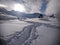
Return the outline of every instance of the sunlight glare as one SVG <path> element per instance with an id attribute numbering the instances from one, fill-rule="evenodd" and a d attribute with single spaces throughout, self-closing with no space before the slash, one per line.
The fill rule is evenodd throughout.
<path id="1" fill-rule="evenodd" d="M 20 4 L 15 4 L 14 7 L 15 12 L 16 11 L 25 12 L 25 8 L 24 5 Z"/>

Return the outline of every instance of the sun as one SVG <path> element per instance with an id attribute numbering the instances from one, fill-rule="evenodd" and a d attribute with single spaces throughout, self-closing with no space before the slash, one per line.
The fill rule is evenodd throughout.
<path id="1" fill-rule="evenodd" d="M 26 11 L 24 5 L 20 4 L 15 4 L 14 7 L 15 12 L 16 11 L 25 12 Z"/>

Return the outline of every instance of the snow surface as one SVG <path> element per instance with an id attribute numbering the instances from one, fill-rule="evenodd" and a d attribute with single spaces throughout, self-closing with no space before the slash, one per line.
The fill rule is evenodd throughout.
<path id="1" fill-rule="evenodd" d="M 1 21 L 0 20 L 1 24 L 0 22 L 0 27 L 1 31 L 0 29 L 1 34 L 0 35 L 1 35 L 0 38 L 2 37 L 7 43 L 5 44 L 10 45 L 58 45 L 59 43 L 59 33 L 60 29 L 59 31 L 60 27 L 59 22 L 58 23 L 55 19 L 49 18 L 47 19 L 49 20 L 36 18 L 30 18 L 32 19 L 27 18 L 27 19 L 23 21 L 17 20 Z M 54 22 L 54 20 L 55 20 L 55 21 Z"/>
<path id="2" fill-rule="evenodd" d="M 26 25 L 31 25 L 26 22 L 21 21 L 17 20 L 10 20 L 8 21 L 4 21 L 6 22 L 2 21 L 0 25 L 1 27 L 0 26 L 1 31 L 0 29 L 2 35 L 6 36 L 7 35 L 12 34 L 17 31 L 21 31 L 23 27 L 28 26 Z M 4 22 L 4 23 L 3 24 L 3 22 Z"/>

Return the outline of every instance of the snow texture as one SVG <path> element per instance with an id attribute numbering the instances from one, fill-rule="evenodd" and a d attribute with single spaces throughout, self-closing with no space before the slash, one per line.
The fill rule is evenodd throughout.
<path id="1" fill-rule="evenodd" d="M 58 45 L 59 43 L 59 30 L 60 32 L 59 28 L 60 30 L 60 25 L 56 25 L 59 23 L 55 22 L 52 22 L 48 20 L 46 21 L 39 19 L 33 18 L 35 19 L 27 19 L 24 21 L 15 20 L 5 21 L 1 21 L 5 23 L 0 23 L 1 28 L 0 26 L 1 29 L 0 32 L 1 30 L 0 38 L 3 40 L 5 40 L 6 45 Z M 35 20 L 36 20 L 36 21 L 35 22 Z M 3 33 L 4 33 L 4 34 L 3 35 Z M 5 44 L 4 43 L 4 45 L 5 45 Z"/>

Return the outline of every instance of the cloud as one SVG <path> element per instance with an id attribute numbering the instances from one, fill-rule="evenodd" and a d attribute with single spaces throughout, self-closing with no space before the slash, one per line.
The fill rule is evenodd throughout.
<path id="1" fill-rule="evenodd" d="M 58 12 L 60 8 L 60 0 L 50 0 L 48 4 L 46 9 L 46 13 L 47 15 L 54 14 Z"/>
<path id="2" fill-rule="evenodd" d="M 8 6 L 1 4 L 0 3 L 0 7 L 4 7 L 4 8 Z"/>
<path id="3" fill-rule="evenodd" d="M 0 4 L 4 4 L 8 6 L 7 10 L 8 9 L 13 9 L 13 5 L 16 3 L 19 3 L 24 5 L 26 9 L 27 14 L 28 13 L 29 13 L 33 12 L 31 13 L 36 12 L 40 12 L 40 10 L 39 10 L 41 6 L 42 2 L 42 0 L 1 0 L 0 3 Z"/>
<path id="4" fill-rule="evenodd" d="M 15 2 L 11 0 L 0 0 L 0 4 L 3 5 L 7 6 L 5 7 L 7 10 L 11 10 L 13 7 L 13 5 Z"/>
<path id="5" fill-rule="evenodd" d="M 23 0 L 27 3 L 25 4 L 27 8 L 28 6 L 27 11 L 27 12 L 31 12 L 29 11 L 33 12 L 37 12 L 42 13 L 40 12 L 45 12 L 46 6 L 49 1 L 50 0 Z"/>
<path id="6" fill-rule="evenodd" d="M 28 12 L 32 13 L 36 12 L 40 12 L 40 10 L 39 10 L 42 3 L 42 0 L 24 0 L 25 2 L 24 6 L 25 4 L 27 11 Z"/>
<path id="7" fill-rule="evenodd" d="M 15 3 L 16 4 L 17 3 L 23 4 L 25 7 L 26 8 L 26 13 L 34 13 L 35 12 L 41 13 L 42 10 L 45 11 L 46 7 L 45 5 L 48 5 L 45 3 L 50 0 L 0 0 L 0 4 L 3 4 L 6 5 L 7 7 L 6 9 L 10 10 L 9 9 L 13 9 Z M 43 7 L 45 7 L 43 8 Z M 44 4 L 45 4 L 45 5 Z M 43 6 L 42 6 L 43 5 Z M 45 9 L 44 9 L 45 8 Z"/>

